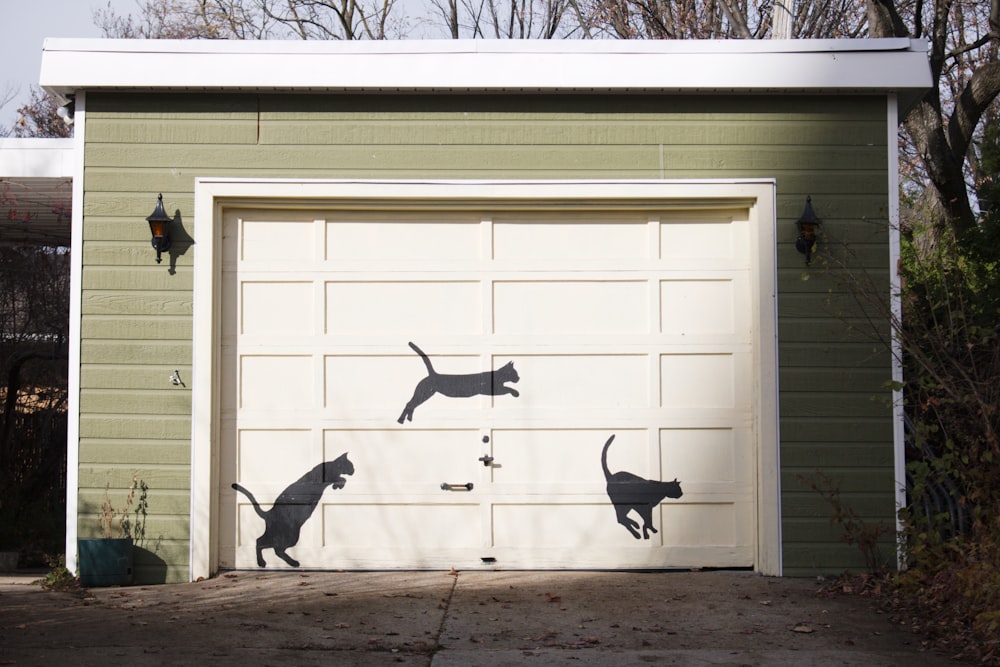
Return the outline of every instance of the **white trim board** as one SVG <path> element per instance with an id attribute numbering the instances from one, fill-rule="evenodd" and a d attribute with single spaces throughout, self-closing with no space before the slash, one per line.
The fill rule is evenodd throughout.
<path id="1" fill-rule="evenodd" d="M 66 178 L 75 176 L 77 165 L 75 150 L 75 139 L 15 138 L 0 139 L 0 177 L 7 178 Z"/>
<path id="2" fill-rule="evenodd" d="M 40 85 L 65 100 L 81 90 L 193 91 L 410 92 L 563 92 L 596 93 L 699 92 L 729 94 L 742 92 L 877 93 L 895 91 L 909 98 L 932 86 L 925 41 L 893 38 L 854 40 L 468 40 L 334 41 L 120 40 L 47 39 L 43 49 Z"/>
<path id="3" fill-rule="evenodd" d="M 76 111 L 79 122 L 73 139 L 61 140 L 72 143 L 73 181 L 71 232 L 71 257 L 69 305 L 68 360 L 68 407 L 67 430 L 66 505 L 65 566 L 70 572 L 77 573 L 77 545 L 79 513 L 80 412 L 82 339 L 83 231 L 84 158 L 86 102 L 85 95 L 80 95 L 76 102 Z"/>
<path id="4" fill-rule="evenodd" d="M 752 272 L 755 304 L 753 318 L 755 367 L 754 389 L 756 448 L 755 512 L 757 525 L 755 570 L 766 575 L 781 575 L 781 558 L 778 441 L 775 209 L 775 183 L 772 179 L 677 181 L 477 181 L 288 180 L 199 178 L 195 184 L 195 235 L 194 298 L 192 400 L 191 544 L 189 577 L 193 580 L 212 575 L 218 568 L 218 518 L 212 509 L 218 507 L 219 395 L 220 391 L 219 348 L 220 331 L 221 217 L 226 207 L 333 207 L 440 210 L 455 207 L 483 206 L 555 210 L 602 208 L 608 210 L 704 206 L 736 203 L 750 207 L 751 237 L 755 242 Z"/>

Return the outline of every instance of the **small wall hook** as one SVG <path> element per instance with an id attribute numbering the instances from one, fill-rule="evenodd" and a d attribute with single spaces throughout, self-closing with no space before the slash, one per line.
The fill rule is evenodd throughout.
<path id="1" fill-rule="evenodd" d="M 174 370 L 172 374 L 169 379 L 174 386 L 178 386 L 178 385 L 186 387 L 179 374 L 179 370 Z"/>

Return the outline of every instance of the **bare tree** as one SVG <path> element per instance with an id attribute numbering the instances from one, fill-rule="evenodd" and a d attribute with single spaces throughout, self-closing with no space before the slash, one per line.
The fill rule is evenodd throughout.
<path id="1" fill-rule="evenodd" d="M 72 136 L 72 127 L 64 118 L 59 115 L 60 104 L 54 97 L 38 88 L 32 88 L 30 101 L 17 109 L 19 115 L 13 127 L 13 136 L 21 138 L 63 138 Z"/>
<path id="2" fill-rule="evenodd" d="M 0 90 L 0 109 L 2 109 L 13 101 L 19 92 L 17 87 L 12 84 L 5 84 Z M 0 138 L 9 137 L 13 132 L 13 127 L 0 127 Z"/>
<path id="3" fill-rule="evenodd" d="M 338 39 L 383 39 L 402 36 L 402 25 L 394 20 L 395 0 L 147 0 L 140 4 L 138 15 L 121 16 L 110 6 L 95 13 L 95 22 L 107 37 L 161 39 L 251 39 L 289 38 L 331 40 Z"/>
<path id="4" fill-rule="evenodd" d="M 983 176 L 979 166 L 979 145 L 986 122 L 997 117 L 997 98 L 1000 93 L 1000 0 L 935 0 L 927 7 L 921 2 L 905 6 L 902 13 L 892 0 L 868 0 L 869 34 L 875 36 L 926 37 L 930 43 L 930 66 L 935 85 L 906 116 L 904 127 L 912 145 L 911 153 L 918 161 L 915 166 L 924 176 L 929 187 L 924 192 L 927 204 L 941 221 L 949 225 L 959 234 L 976 228 L 978 218 L 971 193 L 973 184 Z"/>
<path id="5" fill-rule="evenodd" d="M 302 39 L 336 40 L 341 39 L 383 39 L 402 36 L 398 26 L 391 21 L 396 0 L 370 0 L 366 2 L 359 0 L 260 0 L 260 7 L 264 16 L 283 26 L 294 35 Z"/>

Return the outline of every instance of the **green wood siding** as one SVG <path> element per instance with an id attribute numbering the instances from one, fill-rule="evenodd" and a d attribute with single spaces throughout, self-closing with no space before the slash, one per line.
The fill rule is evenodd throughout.
<path id="1" fill-rule="evenodd" d="M 87 98 L 84 196 L 80 533 L 92 534 L 106 482 L 124 488 L 135 472 L 149 483 L 150 529 L 159 549 L 138 566 L 138 576 L 153 580 L 165 561 L 168 581 L 183 580 L 187 576 L 190 433 L 190 387 L 172 386 L 168 379 L 175 368 L 190 378 L 194 178 L 198 176 L 293 178 L 776 178 L 780 387 L 783 523 L 785 574 L 808 575 L 864 565 L 859 552 L 843 543 L 841 528 L 830 523 L 831 509 L 809 486 L 808 477 L 821 470 L 835 482 L 842 496 L 865 521 L 893 522 L 893 444 L 886 382 L 890 377 L 890 356 L 870 334 L 874 315 L 878 334 L 889 327 L 875 310 L 859 308 L 844 285 L 870 278 L 888 293 L 888 202 L 886 102 L 880 96 L 769 96 L 385 95 L 136 95 L 90 93 Z M 795 225 L 809 194 L 828 238 L 810 270 L 794 247 Z M 173 230 L 174 248 L 156 266 L 145 220 L 162 191 L 168 213 L 181 212 Z"/>

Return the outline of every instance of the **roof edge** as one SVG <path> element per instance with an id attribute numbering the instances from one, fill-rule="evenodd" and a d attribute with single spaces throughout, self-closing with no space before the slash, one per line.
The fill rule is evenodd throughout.
<path id="1" fill-rule="evenodd" d="M 548 40 L 538 39 L 516 40 L 458 39 L 396 40 L 230 40 L 58 38 L 46 38 L 42 51 L 52 52 L 67 51 L 78 53 L 163 53 L 238 54 L 381 53 L 385 54 L 530 53 L 810 53 L 827 52 L 927 51 L 927 43 L 923 40 L 904 38 L 754 40 L 746 39 L 716 40 Z"/>
<path id="2" fill-rule="evenodd" d="M 78 90 L 189 91 L 418 92 L 729 92 L 837 91 L 894 92 L 931 87 L 926 42 L 902 38 L 851 40 L 412 40 L 386 41 L 259 41 L 48 39 L 44 45 L 40 82 L 46 90 L 67 99 Z"/>

